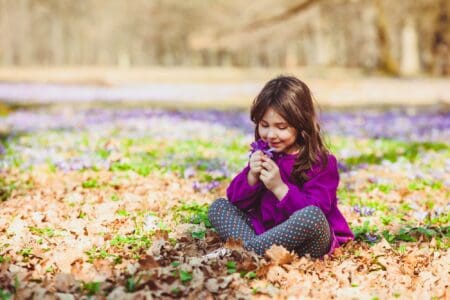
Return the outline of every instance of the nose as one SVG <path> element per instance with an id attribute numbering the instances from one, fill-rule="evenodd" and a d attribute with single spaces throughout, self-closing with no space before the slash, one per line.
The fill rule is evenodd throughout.
<path id="1" fill-rule="evenodd" d="M 273 129 L 269 129 L 267 133 L 267 138 L 270 139 L 276 138 L 276 135 L 274 130 Z"/>

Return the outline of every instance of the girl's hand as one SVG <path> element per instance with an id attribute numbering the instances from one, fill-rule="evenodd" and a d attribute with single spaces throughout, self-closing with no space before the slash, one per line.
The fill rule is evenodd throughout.
<path id="1" fill-rule="evenodd" d="M 287 185 L 282 181 L 278 165 L 271 159 L 264 155 L 262 158 L 263 163 L 262 164 L 262 169 L 259 178 L 264 184 L 268 190 L 272 191 L 279 200 L 280 200 L 285 196 L 288 191 Z"/>
<path id="2" fill-rule="evenodd" d="M 259 179 L 260 174 L 262 170 L 262 166 L 263 160 L 261 159 L 265 156 L 262 151 L 258 150 L 252 154 L 250 158 L 249 163 L 250 170 L 247 177 L 249 185 L 254 185 Z"/>

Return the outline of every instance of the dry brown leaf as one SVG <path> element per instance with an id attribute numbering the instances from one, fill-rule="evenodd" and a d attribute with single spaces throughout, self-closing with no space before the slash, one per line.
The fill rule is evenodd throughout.
<path id="1" fill-rule="evenodd" d="M 76 285 L 76 281 L 72 274 L 61 273 L 57 273 L 54 279 L 56 291 L 66 293 L 70 291 L 72 287 Z"/>
<path id="2" fill-rule="evenodd" d="M 295 259 L 296 255 L 290 252 L 283 247 L 278 245 L 272 245 L 267 251 L 266 249 L 265 256 L 268 258 L 276 265 L 282 265 L 290 263 Z"/>
<path id="3" fill-rule="evenodd" d="M 151 247 L 145 253 L 151 256 L 158 257 L 161 255 L 162 248 L 163 249 L 166 242 L 165 240 L 160 238 L 161 239 L 155 239 L 152 243 Z"/>
<path id="4" fill-rule="evenodd" d="M 229 238 L 224 245 L 224 247 L 229 249 L 232 250 L 236 250 L 240 251 L 244 250 L 243 245 L 243 241 L 239 239 L 237 239 Z"/>
<path id="5" fill-rule="evenodd" d="M 218 283 L 218 279 L 214 278 L 210 278 L 206 280 L 205 284 L 206 290 L 207 288 L 209 292 L 216 293 L 218 292 L 220 288 Z"/>
<path id="6" fill-rule="evenodd" d="M 263 265 L 257 270 L 256 275 L 257 273 L 257 277 L 262 278 L 266 276 L 269 270 L 272 265 L 272 263 L 270 263 L 268 264 Z"/>
<path id="7" fill-rule="evenodd" d="M 109 261 L 105 259 L 96 259 L 92 264 L 97 272 L 98 272 L 103 275 L 108 277 L 112 276 L 113 268 L 110 261 Z"/>
<path id="8" fill-rule="evenodd" d="M 273 283 L 277 283 L 281 285 L 286 281 L 288 274 L 285 270 L 285 269 L 278 265 L 275 265 L 269 268 L 269 269 L 266 277 L 269 282 Z"/>
<path id="9" fill-rule="evenodd" d="M 153 256 L 146 254 L 148 255 L 143 256 L 139 261 L 139 263 L 142 269 L 147 270 L 153 268 L 159 267 L 159 265 Z"/>

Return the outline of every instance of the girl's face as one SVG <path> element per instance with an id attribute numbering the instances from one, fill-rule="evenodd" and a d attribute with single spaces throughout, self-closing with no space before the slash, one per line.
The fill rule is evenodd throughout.
<path id="1" fill-rule="evenodd" d="M 272 108 L 268 108 L 265 113 L 258 125 L 258 132 L 260 137 L 266 142 L 268 142 L 270 147 L 276 152 L 283 152 L 288 154 L 292 154 L 297 153 L 299 149 L 295 142 L 297 137 L 297 132 L 295 128 L 291 126 L 276 112 Z"/>

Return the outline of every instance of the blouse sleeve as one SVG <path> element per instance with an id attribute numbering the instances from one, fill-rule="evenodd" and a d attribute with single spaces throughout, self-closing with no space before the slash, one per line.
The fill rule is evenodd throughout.
<path id="1" fill-rule="evenodd" d="M 296 211 L 308 206 L 313 205 L 319 207 L 327 216 L 336 198 L 336 193 L 339 182 L 339 177 L 336 158 L 330 154 L 326 168 L 315 173 L 310 178 L 304 185 L 302 189 L 295 185 L 289 182 L 285 182 L 288 187 L 288 193 L 277 203 L 277 207 L 286 218 Z"/>
<path id="2" fill-rule="evenodd" d="M 231 203 L 232 203 L 242 210 L 247 210 L 251 208 L 257 201 L 260 192 L 263 186 L 259 180 L 254 186 L 250 186 L 247 179 L 248 173 L 250 169 L 247 165 L 232 181 L 227 189 L 227 197 Z"/>

